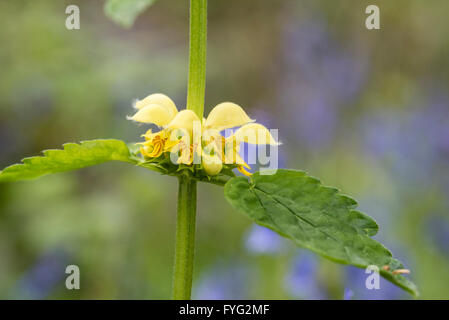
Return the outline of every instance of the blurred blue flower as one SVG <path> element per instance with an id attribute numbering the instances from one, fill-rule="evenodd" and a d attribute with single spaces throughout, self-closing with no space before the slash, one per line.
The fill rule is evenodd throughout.
<path id="1" fill-rule="evenodd" d="M 245 242 L 245 246 L 248 251 L 252 253 L 259 254 L 271 254 L 279 252 L 283 249 L 285 244 L 282 238 L 276 233 L 268 228 L 257 225 L 253 225 L 247 234 Z"/>
<path id="2" fill-rule="evenodd" d="M 342 47 L 331 35 L 325 21 L 311 12 L 308 19 L 299 19 L 295 16 L 285 24 L 283 35 L 283 62 L 285 66 L 282 70 L 280 85 L 282 90 L 281 103 L 293 109 L 291 114 L 298 114 L 294 122 L 289 117 L 290 129 L 300 141 L 309 147 L 320 148 L 330 143 L 334 136 L 339 121 L 340 109 L 351 102 L 363 86 L 367 68 L 366 58 L 350 47 Z"/>
<path id="3" fill-rule="evenodd" d="M 370 273 L 365 273 L 366 270 L 351 266 L 345 267 L 346 285 L 343 296 L 344 299 L 369 300 L 385 300 L 402 299 L 407 298 L 406 293 L 401 289 L 380 276 L 380 289 L 366 289 L 366 280 L 370 275 Z"/>
<path id="4" fill-rule="evenodd" d="M 247 282 L 248 272 L 245 267 L 234 262 L 232 265 L 220 265 L 205 273 L 194 287 L 193 294 L 194 299 L 220 300 L 231 299 L 243 299 L 247 298 Z"/>
<path id="5" fill-rule="evenodd" d="M 351 300 L 354 296 L 354 292 L 350 289 L 349 288 L 345 288 L 344 290 L 344 294 L 343 299 L 346 300 Z"/>
<path id="6" fill-rule="evenodd" d="M 324 287 L 320 284 L 318 276 L 319 264 L 317 256 L 311 252 L 305 251 L 301 251 L 296 257 L 293 263 L 290 271 L 285 278 L 285 286 L 287 291 L 293 296 L 297 298 L 304 299 L 319 300 L 328 298 L 328 295 Z"/>
<path id="7" fill-rule="evenodd" d="M 449 148 L 449 99 L 430 97 L 426 103 L 426 108 L 412 108 L 403 112 L 395 110 L 385 109 L 375 114 L 367 114 L 365 119 L 362 123 L 363 143 L 366 152 L 372 156 L 385 160 L 385 166 L 390 171 L 394 178 L 401 182 L 403 187 L 417 186 L 413 183 L 419 181 L 421 188 L 427 184 L 447 180 L 448 176 L 442 168 L 448 168 Z"/>
<path id="8" fill-rule="evenodd" d="M 43 299 L 49 296 L 55 288 L 58 282 L 62 288 L 64 285 L 65 270 L 67 265 L 68 258 L 66 253 L 59 249 L 55 249 L 46 253 L 42 256 L 39 259 L 33 267 L 25 273 L 25 275 L 19 280 L 17 285 L 13 292 L 13 298 L 28 299 Z"/>

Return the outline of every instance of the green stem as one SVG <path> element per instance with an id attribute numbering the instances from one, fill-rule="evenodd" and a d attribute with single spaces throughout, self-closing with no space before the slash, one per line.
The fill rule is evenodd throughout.
<path id="1" fill-rule="evenodd" d="M 207 34 L 207 0 L 191 0 L 190 5 L 190 29 L 189 64 L 188 90 L 187 99 L 187 109 L 193 110 L 201 120 L 203 118 L 205 94 L 206 74 L 206 56 Z"/>
<path id="2" fill-rule="evenodd" d="M 179 177 L 178 202 L 177 222 L 174 272 L 173 300 L 186 300 L 190 299 L 191 294 L 194 254 L 195 229 L 196 209 L 196 204 L 197 182 L 187 176 L 183 175 Z"/>
<path id="3" fill-rule="evenodd" d="M 173 299 L 178 300 L 187 300 L 191 298 L 191 293 L 194 257 L 196 207 L 197 181 L 188 175 L 180 175 L 179 180 L 178 203 L 176 237 L 173 288 Z M 193 110 L 201 120 L 203 118 L 205 91 L 206 63 L 207 14 L 207 0 L 191 0 L 190 7 L 190 39 L 189 62 L 188 95 L 187 93 L 187 109 Z"/>

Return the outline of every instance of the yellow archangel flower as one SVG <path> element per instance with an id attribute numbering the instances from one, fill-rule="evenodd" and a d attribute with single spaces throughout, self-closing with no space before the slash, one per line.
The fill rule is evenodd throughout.
<path id="1" fill-rule="evenodd" d="M 170 152 L 173 147 L 178 144 L 178 141 L 174 141 L 170 140 L 170 133 L 166 130 L 162 130 L 156 133 L 152 133 L 152 131 L 150 128 L 143 136 L 146 141 L 142 143 L 138 143 L 140 146 L 140 151 L 143 156 L 150 158 L 157 158 L 165 152 Z"/>
<path id="2" fill-rule="evenodd" d="M 177 163 L 189 164 L 196 163 L 201 163 L 206 173 L 211 176 L 220 173 L 224 164 L 237 165 L 238 170 L 247 175 L 252 175 L 246 170 L 251 168 L 239 155 L 239 150 L 241 143 L 279 145 L 272 136 L 268 129 L 260 124 L 254 123 L 240 106 L 229 102 L 222 103 L 213 108 L 206 119 L 200 120 L 192 110 L 187 110 L 178 111 L 173 101 L 168 97 L 162 94 L 152 94 L 142 100 L 136 102 L 135 107 L 139 110 L 130 119 L 138 122 L 155 124 L 164 128 L 160 131 L 153 134 L 150 129 L 144 136 L 146 141 L 141 144 L 140 150 L 143 156 L 150 158 L 156 158 L 167 152 L 180 154 Z M 220 132 L 234 127 L 240 127 L 231 136 L 224 138 Z"/>

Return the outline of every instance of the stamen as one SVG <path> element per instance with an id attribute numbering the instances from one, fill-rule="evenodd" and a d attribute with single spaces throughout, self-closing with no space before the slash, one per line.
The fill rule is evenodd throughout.
<path id="1" fill-rule="evenodd" d="M 252 173 L 248 172 L 243 165 L 241 165 L 237 167 L 238 171 L 245 175 L 246 176 L 250 177 L 251 175 L 252 177 Z"/>

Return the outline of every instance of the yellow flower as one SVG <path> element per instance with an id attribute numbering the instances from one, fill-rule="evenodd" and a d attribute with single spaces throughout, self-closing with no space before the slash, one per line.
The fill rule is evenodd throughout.
<path id="1" fill-rule="evenodd" d="M 207 118 L 205 122 L 205 129 L 214 129 L 218 131 L 221 131 L 225 129 L 237 127 L 255 121 L 255 120 L 250 119 L 243 109 L 239 106 L 233 103 L 228 102 L 224 102 L 214 107 Z"/>
<path id="2" fill-rule="evenodd" d="M 164 128 L 164 129 L 154 134 L 149 130 L 144 136 L 147 142 L 141 143 L 141 153 L 147 157 L 159 157 L 162 153 L 171 151 L 180 155 L 176 163 L 193 164 L 196 155 L 201 155 L 201 162 L 206 173 L 211 176 L 220 173 L 224 164 L 237 165 L 238 170 L 246 175 L 252 175 L 245 169 L 250 169 L 238 153 L 241 143 L 278 145 L 267 128 L 260 124 L 254 123 L 255 120 L 249 118 L 245 111 L 239 106 L 230 102 L 222 103 L 213 108 L 206 119 L 200 120 L 193 110 L 183 110 L 179 112 L 171 99 L 161 94 L 153 94 L 142 100 L 136 102 L 135 106 L 138 110 L 136 114 L 129 118 L 135 121 L 155 124 Z M 225 139 L 220 133 L 222 130 L 239 127 L 232 135 Z"/>
<path id="3" fill-rule="evenodd" d="M 139 110 L 131 117 L 128 117 L 128 119 L 144 123 L 152 123 L 161 127 L 169 123 L 176 115 L 178 111 L 174 102 L 168 97 L 162 94 L 152 94 L 141 100 L 135 102 L 134 107 Z M 157 158 L 163 153 L 171 150 L 179 141 L 170 139 L 170 131 L 165 129 L 155 133 L 149 130 L 143 135 L 146 141 L 143 143 L 138 143 L 141 145 L 140 150 L 141 154 L 150 158 Z"/>
<path id="4" fill-rule="evenodd" d="M 146 141 L 142 143 L 137 143 L 142 146 L 140 147 L 140 151 L 145 157 L 156 158 L 160 156 L 164 152 L 170 151 L 175 145 L 179 143 L 179 141 L 174 141 L 170 140 L 170 133 L 166 130 L 162 130 L 156 133 L 152 133 L 152 130 L 150 129 L 143 135 Z"/>
<path id="5" fill-rule="evenodd" d="M 178 140 L 178 141 L 170 150 L 171 153 L 177 155 L 177 158 L 173 158 L 173 162 L 175 159 L 177 164 L 183 164 L 190 165 L 193 163 L 195 155 L 194 152 L 194 145 L 189 143 L 190 140 L 189 140 L 184 137 Z"/>

